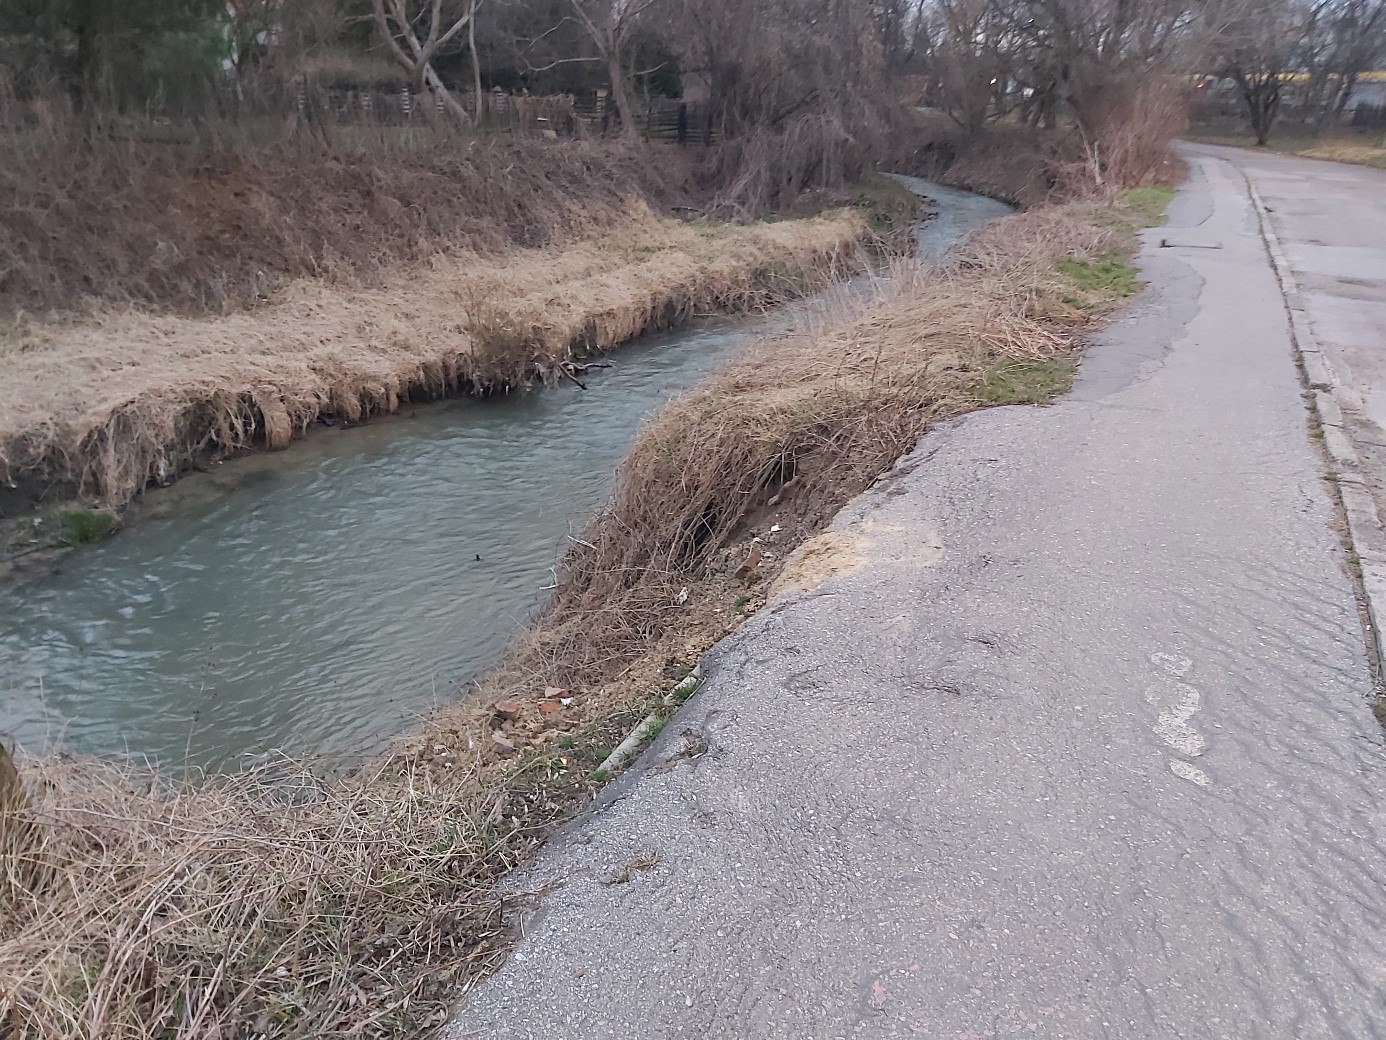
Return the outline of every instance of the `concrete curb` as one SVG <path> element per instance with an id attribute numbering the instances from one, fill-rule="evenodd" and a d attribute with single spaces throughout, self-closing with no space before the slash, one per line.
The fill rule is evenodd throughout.
<path id="1" fill-rule="evenodd" d="M 1299 288 L 1271 220 L 1269 210 L 1248 173 L 1241 171 L 1258 218 L 1259 229 L 1281 288 L 1289 318 L 1292 343 L 1310 393 L 1309 406 L 1334 469 L 1333 480 L 1345 524 L 1351 567 L 1365 611 L 1368 645 L 1379 682 L 1386 653 L 1383 626 L 1386 622 L 1386 535 L 1374 499 L 1363 477 L 1360 458 L 1344 426 L 1344 411 L 1352 408 L 1353 394 L 1337 376 L 1328 357 L 1321 350 L 1300 297 Z"/>
<path id="2" fill-rule="evenodd" d="M 661 714 L 653 711 L 640 722 L 597 768 L 596 772 L 612 776 L 633 763 L 651 740 L 661 721 Z M 702 684 L 703 678 L 700 661 L 672 690 L 666 703 L 675 706 L 682 705 Z"/>

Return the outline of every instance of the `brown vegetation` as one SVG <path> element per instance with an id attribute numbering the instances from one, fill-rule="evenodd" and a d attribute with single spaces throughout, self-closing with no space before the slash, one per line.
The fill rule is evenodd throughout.
<path id="1" fill-rule="evenodd" d="M 159 128 L 136 124 L 129 135 L 86 136 L 78 123 L 62 122 L 48 129 L 7 134 L 0 172 L 0 315 L 78 309 L 93 302 L 192 313 L 222 313 L 258 305 L 295 278 L 325 279 L 347 287 L 370 286 L 404 266 L 456 251 L 497 256 L 513 249 L 565 245 L 626 223 L 629 200 L 641 200 L 658 213 L 688 202 L 687 176 L 673 153 L 578 140 L 557 144 L 520 138 L 466 138 L 389 128 L 378 129 L 353 148 L 345 141 L 332 148 L 304 140 L 265 149 L 238 139 L 221 148 L 146 140 Z"/>
<path id="2" fill-rule="evenodd" d="M 980 234 L 941 271 L 906 270 L 863 299 L 845 296 L 666 409 L 643 430 L 619 477 L 616 496 L 565 558 L 557 598 L 481 696 L 444 714 L 379 765 L 348 779 L 323 779 L 305 767 L 187 784 L 112 765 L 59 758 L 28 764 L 23 834 L 12 827 L 0 890 L 0 1022 L 13 1037 L 414 1036 L 443 1020 L 451 983 L 484 971 L 501 956 L 504 906 L 491 887 L 495 877 L 527 854 L 551 825 L 585 803 L 607 750 L 648 711 L 667 713 L 688 693 L 671 690 L 698 654 L 761 602 L 787 549 L 820 527 L 846 498 L 869 485 L 933 422 L 981 405 L 1042 398 L 1062 386 L 1081 336 L 1121 295 L 1065 274 L 1131 246 L 1125 214 L 1109 203 L 1082 203 L 1008 218 Z M 752 553 L 750 538 L 773 521 L 783 530 Z"/>
<path id="3" fill-rule="evenodd" d="M 796 296 L 859 266 L 866 219 L 856 210 L 840 210 L 811 218 L 748 227 L 660 218 L 639 202 L 593 204 L 601 234 L 569 244 L 489 256 L 459 248 L 365 288 L 351 289 L 311 279 L 291 286 L 272 305 L 222 316 L 196 317 L 110 309 L 67 322 L 16 321 L 0 346 L 0 480 L 46 482 L 117 506 L 152 480 L 165 480 L 202 456 L 258 446 L 281 447 L 322 414 L 354 421 L 395 410 L 400 402 L 464 392 L 488 393 L 555 376 L 575 354 L 604 350 L 646 331 L 708 311 L 756 308 Z M 572 204 L 564 229 L 570 236 L 583 218 Z"/>

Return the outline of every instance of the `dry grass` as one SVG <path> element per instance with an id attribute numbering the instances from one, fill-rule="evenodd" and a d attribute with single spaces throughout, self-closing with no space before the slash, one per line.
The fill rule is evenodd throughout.
<path id="1" fill-rule="evenodd" d="M 1386 170 L 1386 134 L 1382 134 L 1380 142 L 1373 144 L 1367 141 L 1328 139 L 1319 140 L 1308 146 L 1296 149 L 1293 154 L 1305 157 L 1337 162 L 1369 166 Z"/>
<path id="2" fill-rule="evenodd" d="M 642 200 L 658 211 L 687 201 L 688 177 L 676 152 L 600 142 L 430 136 L 409 144 L 371 139 L 329 147 L 308 138 L 261 147 L 245 141 L 201 143 L 157 139 L 168 128 L 134 123 L 119 136 L 88 133 L 76 120 L 6 136 L 6 161 L 0 165 L 0 316 L 82 308 L 94 301 L 189 313 L 223 313 L 256 305 L 297 278 L 325 279 L 350 288 L 375 285 L 397 268 L 457 250 L 498 256 L 513 249 L 569 244 L 625 223 L 628 199 Z"/>
<path id="3" fill-rule="evenodd" d="M 0 830 L 6 876 L 0 878 L 0 1031 L 10 1038 L 72 1038 L 410 1036 L 442 1023 L 459 977 L 499 961 L 502 905 L 491 887 L 496 877 L 529 851 L 549 824 L 586 788 L 564 782 L 565 768 L 534 760 L 500 785 L 483 783 L 478 755 L 464 755 L 445 771 L 407 769 L 327 781 L 303 766 L 189 784 L 106 763 L 52 759 L 25 768 L 30 796 L 23 834 Z"/>
<path id="4" fill-rule="evenodd" d="M 752 226 L 683 222 L 658 216 L 634 200 L 599 235 L 562 247 L 514 251 L 501 258 L 457 250 L 373 288 L 352 290 L 313 279 L 293 284 L 272 305 L 222 316 L 196 317 L 110 309 L 66 322 L 18 320 L 0 337 L 0 480 L 52 483 L 116 506 L 150 482 L 166 479 L 200 456 L 259 446 L 280 447 L 322 414 L 353 421 L 394 410 L 402 401 L 467 391 L 485 393 L 552 376 L 575 354 L 602 350 L 699 312 L 760 307 L 798 295 L 858 266 L 865 220 L 858 211 L 842 210 L 807 219 Z"/>
<path id="5" fill-rule="evenodd" d="M 1116 294 L 1083 288 L 1058 265 L 1095 263 L 1132 244 L 1126 216 L 1108 204 L 1084 203 L 1011 217 L 978 234 L 942 271 L 904 270 L 863 298 L 843 294 L 660 413 L 642 431 L 619 476 L 615 498 L 568 553 L 554 602 L 480 696 L 441 715 L 375 767 L 350 778 L 323 779 L 304 766 L 190 784 L 88 761 L 51 758 L 26 765 L 27 808 L 4 815 L 5 873 L 0 879 L 0 1031 L 19 1040 L 326 1036 L 415 1037 L 442 1021 L 451 984 L 484 974 L 503 954 L 504 908 L 490 885 L 498 874 L 526 856 L 554 823 L 586 803 L 605 753 L 649 711 L 672 712 L 686 664 L 762 602 L 786 550 L 820 528 L 842 502 L 871 483 L 935 421 L 986 404 L 1033 398 L 997 376 L 1068 362 L 1088 326 L 1116 304 Z M 779 540 L 752 543 L 774 521 Z"/>

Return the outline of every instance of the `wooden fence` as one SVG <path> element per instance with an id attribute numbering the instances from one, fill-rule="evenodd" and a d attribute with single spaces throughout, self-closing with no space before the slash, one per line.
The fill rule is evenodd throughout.
<path id="1" fill-rule="evenodd" d="M 554 136 L 572 136 L 580 132 L 607 132 L 618 128 L 616 110 L 606 95 L 517 95 L 495 90 L 482 93 L 479 107 L 474 92 L 456 92 L 453 96 L 483 129 L 546 131 Z M 388 91 L 300 86 L 292 101 L 292 115 L 305 121 L 322 120 L 337 124 L 370 123 L 385 125 L 408 125 L 419 122 L 452 119 L 441 98 L 429 93 L 417 94 L 407 89 Z M 700 104 L 662 97 L 632 98 L 633 119 L 640 132 L 649 138 L 689 144 L 712 145 L 717 136 Z M 243 116 L 262 106 L 232 98 L 226 105 L 228 117 Z"/>

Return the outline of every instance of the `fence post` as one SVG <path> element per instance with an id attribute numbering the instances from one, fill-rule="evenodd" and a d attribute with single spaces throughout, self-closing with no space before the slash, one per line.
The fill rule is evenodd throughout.
<path id="1" fill-rule="evenodd" d="M 13 856 L 25 846 L 32 825 L 27 816 L 28 804 L 17 768 L 9 751 L 4 745 L 0 743 L 0 856 Z"/>
<path id="2" fill-rule="evenodd" d="M 688 110 L 686 102 L 680 102 L 678 110 L 677 125 L 677 143 L 681 146 L 686 145 L 688 134 Z"/>

